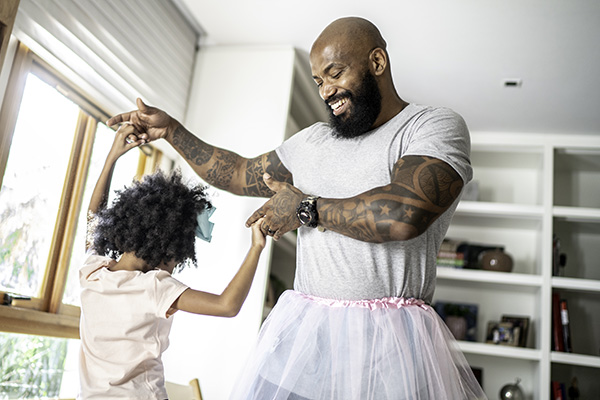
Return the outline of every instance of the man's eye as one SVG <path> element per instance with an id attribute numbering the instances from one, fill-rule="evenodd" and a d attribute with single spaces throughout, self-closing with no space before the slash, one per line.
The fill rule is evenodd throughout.
<path id="1" fill-rule="evenodd" d="M 332 75 L 332 78 L 337 79 L 341 76 L 343 71 L 339 71 Z"/>
<path id="2" fill-rule="evenodd" d="M 318 85 L 316 86 L 320 88 L 323 84 L 323 82 L 315 82 L 315 84 Z"/>

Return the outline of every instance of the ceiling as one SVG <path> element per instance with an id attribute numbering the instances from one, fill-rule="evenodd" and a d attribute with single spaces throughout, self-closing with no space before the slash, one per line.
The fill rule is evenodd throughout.
<path id="1" fill-rule="evenodd" d="M 313 41 L 327 24 L 340 17 L 352 15 L 365 17 L 377 25 L 388 44 L 393 76 L 399 94 L 405 101 L 449 107 L 462 114 L 472 131 L 589 134 L 600 135 L 600 0 L 378 0 L 374 1 L 350 0 L 339 2 L 319 0 L 245 0 L 225 1 L 203 0 L 179 0 L 204 30 L 203 45 L 291 45 L 308 52 Z M 505 80 L 520 81 L 520 86 L 505 86 Z"/>

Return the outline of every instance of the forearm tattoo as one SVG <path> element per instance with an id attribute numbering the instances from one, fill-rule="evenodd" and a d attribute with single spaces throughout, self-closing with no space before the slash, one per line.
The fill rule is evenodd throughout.
<path id="1" fill-rule="evenodd" d="M 211 158 L 215 149 L 213 146 L 208 145 L 200 140 L 180 125 L 173 133 L 173 146 L 181 151 L 181 152 L 190 164 L 201 166 L 207 163 Z"/>
<path id="2" fill-rule="evenodd" d="M 269 173 L 275 180 L 292 184 L 292 176 L 283 165 L 274 151 L 268 153 L 246 162 L 246 174 L 245 185 L 243 188 L 243 194 L 247 196 L 269 197 L 275 194 L 265 185 L 263 178 L 264 173 Z"/>
<path id="3" fill-rule="evenodd" d="M 424 232 L 434 220 L 450 206 L 459 194 L 463 185 L 462 180 L 453 168 L 441 161 L 433 158 L 411 156 L 400 160 L 396 165 L 393 172 L 392 183 L 369 191 L 353 198 L 341 200 L 324 200 L 319 208 L 320 219 L 325 225 L 338 232 L 362 241 L 375 242 L 382 242 L 414 237 Z"/>
<path id="4" fill-rule="evenodd" d="M 291 175 L 283 165 L 274 151 L 247 161 L 243 164 L 245 168 L 244 181 L 236 180 L 237 184 L 232 186 L 232 181 L 238 170 L 238 163 L 243 159 L 236 153 L 214 147 L 204 142 L 181 126 L 173 132 L 173 145 L 186 159 L 198 174 L 208 183 L 216 187 L 246 196 L 269 197 L 274 193 L 264 184 L 263 175 L 267 171 L 275 180 L 291 183 Z"/>

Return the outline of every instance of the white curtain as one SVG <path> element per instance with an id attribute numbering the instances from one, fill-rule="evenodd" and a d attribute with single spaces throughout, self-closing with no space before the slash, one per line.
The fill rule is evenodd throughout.
<path id="1" fill-rule="evenodd" d="M 199 27 L 188 19 L 180 3 L 175 0 L 21 0 L 13 31 L 13 35 L 86 92 L 110 115 L 130 110 L 135 106 L 135 97 L 140 97 L 148 103 L 162 108 L 178 119 L 184 118 L 200 31 Z"/>

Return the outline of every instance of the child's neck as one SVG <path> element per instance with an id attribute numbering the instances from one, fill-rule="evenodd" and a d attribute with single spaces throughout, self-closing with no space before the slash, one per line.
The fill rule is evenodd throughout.
<path id="1" fill-rule="evenodd" d="M 128 253 L 123 253 L 119 261 L 109 267 L 109 270 L 114 271 L 122 270 L 131 271 L 143 271 L 147 269 L 147 262 L 144 260 L 135 256 L 134 252 L 126 252 Z"/>
<path id="2" fill-rule="evenodd" d="M 134 252 L 127 252 L 122 254 L 122 255 L 118 262 L 114 263 L 108 267 L 109 270 L 114 271 L 124 270 L 127 271 L 148 271 L 148 263 L 144 260 L 140 258 L 136 257 Z M 156 268 L 172 273 L 174 268 L 176 264 L 173 262 L 169 262 L 167 263 L 162 263 Z"/>

